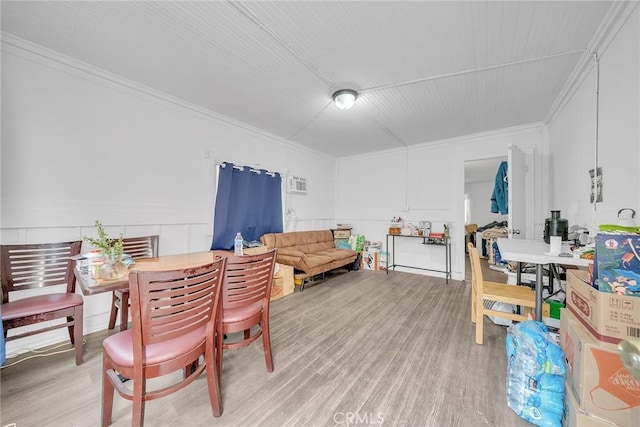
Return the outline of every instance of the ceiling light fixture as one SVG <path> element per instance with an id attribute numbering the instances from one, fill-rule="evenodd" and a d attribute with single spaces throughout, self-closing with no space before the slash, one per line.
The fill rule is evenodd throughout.
<path id="1" fill-rule="evenodd" d="M 343 110 L 350 109 L 354 105 L 357 98 L 358 94 L 355 90 L 347 89 L 343 89 L 335 92 L 332 97 L 337 107 Z"/>

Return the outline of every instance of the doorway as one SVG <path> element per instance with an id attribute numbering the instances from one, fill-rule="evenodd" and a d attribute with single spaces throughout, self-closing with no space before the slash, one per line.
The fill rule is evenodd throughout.
<path id="1" fill-rule="evenodd" d="M 496 176 L 499 167 L 502 162 L 507 160 L 507 155 L 480 159 L 464 160 L 464 225 L 475 224 L 480 228 L 493 222 L 507 221 L 507 215 L 503 215 L 491 212 L 491 197 L 494 189 Z M 467 276 L 466 245 L 463 253 L 466 261 L 462 263 L 465 269 L 463 277 Z M 474 238 L 476 246 L 481 245 L 481 239 L 478 243 L 478 238 Z M 465 245 L 468 238 L 465 234 Z M 482 256 L 482 251 L 479 246 L 479 251 Z"/>
<path id="2" fill-rule="evenodd" d="M 507 161 L 507 156 L 484 159 L 472 160 L 464 162 L 464 181 L 465 225 L 470 224 L 476 224 L 480 227 L 492 222 L 507 221 L 507 215 L 503 215 L 491 212 L 491 198 L 495 184 L 496 174 L 500 165 L 503 161 Z"/>

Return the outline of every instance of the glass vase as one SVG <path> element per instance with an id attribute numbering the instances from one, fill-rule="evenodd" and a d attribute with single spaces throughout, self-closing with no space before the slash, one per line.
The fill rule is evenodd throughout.
<path id="1" fill-rule="evenodd" d="M 121 257 L 116 257 L 110 254 L 105 256 L 103 253 L 104 264 L 98 269 L 98 278 L 105 280 L 112 280 L 121 278 L 125 276 L 128 272 L 128 268 L 122 261 Z"/>

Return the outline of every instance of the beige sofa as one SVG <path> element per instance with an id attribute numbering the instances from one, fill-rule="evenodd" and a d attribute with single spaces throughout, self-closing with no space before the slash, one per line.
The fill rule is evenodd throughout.
<path id="1" fill-rule="evenodd" d="M 261 238 L 262 243 L 266 245 L 268 250 L 278 248 L 277 263 L 293 266 L 295 270 L 295 279 L 303 280 L 334 269 L 346 266 L 351 266 L 357 258 L 357 251 L 336 248 L 331 230 L 306 231 L 264 234 Z"/>

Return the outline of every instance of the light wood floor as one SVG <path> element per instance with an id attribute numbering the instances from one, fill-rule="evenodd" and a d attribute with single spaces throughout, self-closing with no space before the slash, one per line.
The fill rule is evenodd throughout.
<path id="1" fill-rule="evenodd" d="M 446 285 L 443 279 L 411 274 L 360 271 L 343 274 L 272 303 L 271 308 L 272 343 L 275 369 L 273 373 L 267 373 L 260 344 L 225 352 L 222 376 L 223 416 L 213 418 L 209 405 L 204 376 L 174 395 L 147 403 L 145 420 L 148 426 L 305 426 L 356 425 L 419 426 L 527 426 L 506 406 L 505 389 L 506 358 L 504 346 L 505 328 L 493 324 L 485 317 L 485 345 L 474 344 L 474 328 L 470 321 L 469 282 L 451 281 Z M 72 353 L 28 360 L 1 370 L 1 426 L 16 422 L 17 427 L 40 426 L 99 426 L 101 394 L 101 341 L 109 334 L 105 331 L 86 336 L 84 364 L 76 368 Z M 115 396 L 112 426 L 126 426 L 131 424 L 131 404 Z"/>

